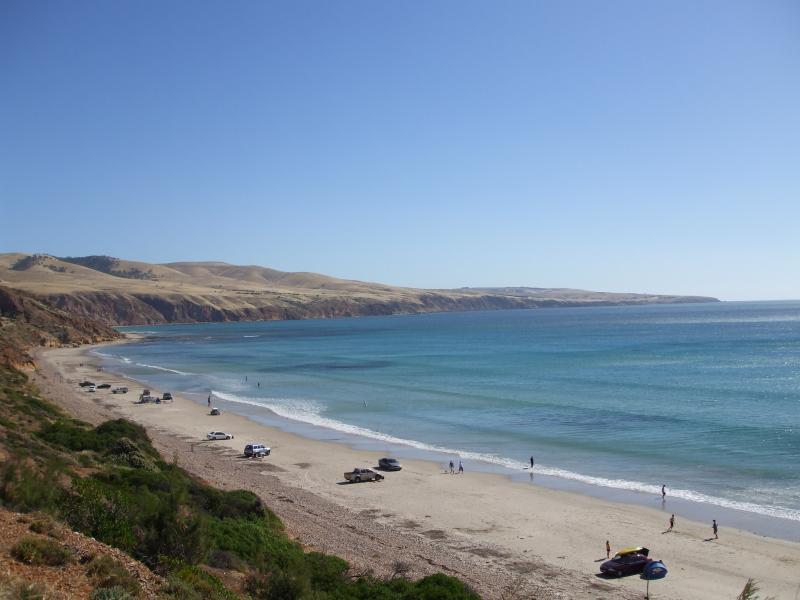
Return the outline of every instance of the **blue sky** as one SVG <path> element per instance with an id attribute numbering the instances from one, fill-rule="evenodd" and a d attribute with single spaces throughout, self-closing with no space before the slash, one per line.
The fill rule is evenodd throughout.
<path id="1" fill-rule="evenodd" d="M 800 3 L 795 1 L 369 2 L 34 2 L 7 0 L 0 5 L 0 250 L 72 255 L 103 254 L 148 261 L 218 260 L 420 287 L 519 285 L 714 295 L 726 299 L 800 298 Z"/>

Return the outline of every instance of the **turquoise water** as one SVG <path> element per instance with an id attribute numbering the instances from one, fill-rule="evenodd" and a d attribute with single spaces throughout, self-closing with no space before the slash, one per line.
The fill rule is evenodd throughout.
<path id="1" fill-rule="evenodd" d="M 198 394 L 198 400 L 213 390 L 216 403 L 244 413 L 265 406 L 275 424 L 321 437 L 340 438 L 378 448 L 459 455 L 469 467 L 488 466 L 520 473 L 532 454 L 536 459 L 536 474 L 603 488 L 658 496 L 661 483 L 667 483 L 670 498 L 800 522 L 800 301 L 663 306 L 497 311 L 310 321 L 177 325 L 124 328 L 149 334 L 145 341 L 101 350 L 109 367 L 168 390 Z"/>

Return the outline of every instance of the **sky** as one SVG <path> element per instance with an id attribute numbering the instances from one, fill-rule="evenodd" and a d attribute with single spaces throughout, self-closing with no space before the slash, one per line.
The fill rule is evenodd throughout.
<path id="1" fill-rule="evenodd" d="M 0 252 L 41 252 L 59 256 L 106 255 L 150 262 L 213 260 L 417 287 L 505 286 L 570 287 L 607 291 L 700 294 L 731 300 L 800 298 L 800 4 L 796 0 L 742 1 L 509 1 L 365 2 L 43 1 L 5 0 L 0 4 Z"/>

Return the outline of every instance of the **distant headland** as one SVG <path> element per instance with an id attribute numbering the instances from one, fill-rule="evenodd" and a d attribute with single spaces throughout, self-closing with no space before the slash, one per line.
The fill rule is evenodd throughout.
<path id="1" fill-rule="evenodd" d="M 481 310 L 717 302 L 715 297 L 597 292 L 576 289 L 519 287 L 441 289 L 417 289 L 343 279 L 307 272 L 285 272 L 258 266 L 241 266 L 218 262 L 182 262 L 155 264 L 125 260 L 107 256 L 57 257 L 45 254 L 0 253 L 0 286 L 29 293 L 52 307 L 62 309 L 75 316 L 94 318 L 108 325 L 141 325 L 146 324 L 304 319 Z"/>

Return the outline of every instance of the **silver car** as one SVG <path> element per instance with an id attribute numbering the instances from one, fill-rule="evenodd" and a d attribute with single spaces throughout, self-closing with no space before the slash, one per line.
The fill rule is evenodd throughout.
<path id="1" fill-rule="evenodd" d="M 233 435 L 225 432 L 217 431 L 212 431 L 207 434 L 207 440 L 227 440 L 235 438 Z"/>

